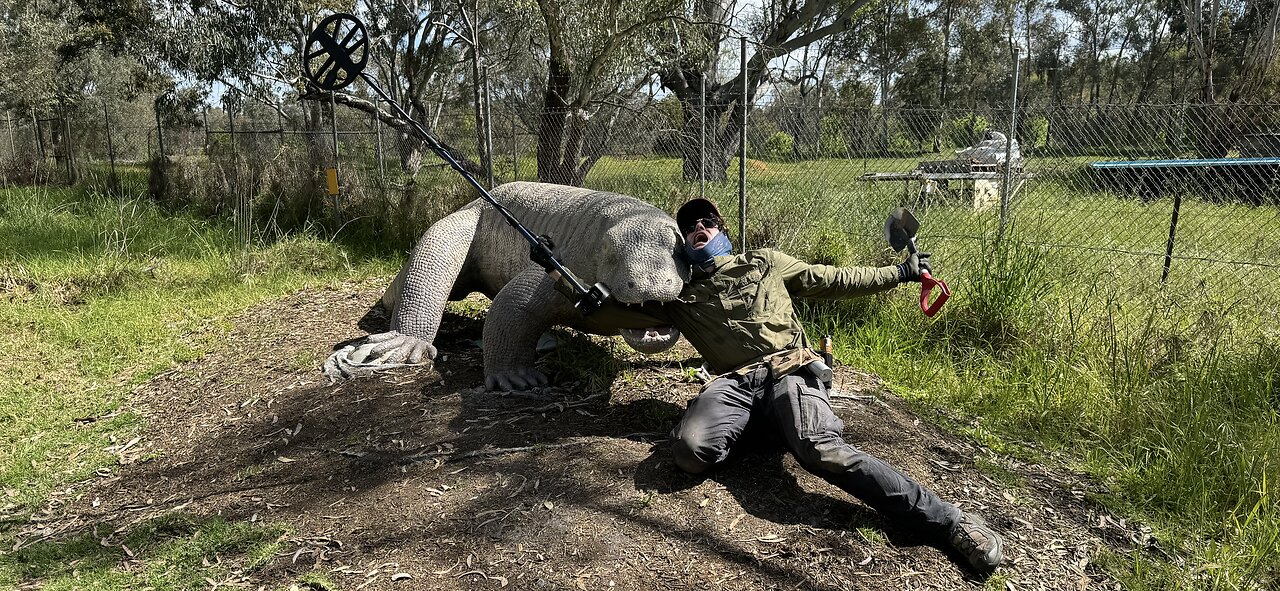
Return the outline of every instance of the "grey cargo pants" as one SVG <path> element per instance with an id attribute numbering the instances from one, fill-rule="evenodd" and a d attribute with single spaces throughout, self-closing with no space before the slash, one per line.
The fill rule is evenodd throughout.
<path id="1" fill-rule="evenodd" d="M 927 535 L 944 535 L 961 514 L 957 508 L 888 464 L 845 442 L 841 436 L 845 424 L 834 414 L 824 385 L 804 369 L 777 380 L 771 379 L 767 366 L 743 375 L 729 375 L 715 379 L 692 401 L 681 421 L 671 433 L 676 464 L 686 472 L 699 473 L 724 460 L 752 419 L 776 431 L 787 448 L 805 469 L 846 491 L 896 522 Z"/>

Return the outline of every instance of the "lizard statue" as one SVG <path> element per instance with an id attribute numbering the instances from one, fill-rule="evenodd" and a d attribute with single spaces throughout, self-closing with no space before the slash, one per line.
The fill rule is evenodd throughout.
<path id="1" fill-rule="evenodd" d="M 553 325 L 562 324 L 595 334 L 623 336 L 628 345 L 644 353 L 657 353 L 672 347 L 681 335 L 673 326 L 631 329 L 599 325 L 576 311 L 569 299 L 555 290 L 555 281 L 538 265 L 530 261 L 530 245 L 490 204 L 479 198 L 433 224 L 420 239 L 410 257 L 380 300 L 391 316 L 390 331 L 369 336 L 365 344 L 336 352 L 325 365 L 328 375 L 347 373 L 342 367 L 372 369 L 418 363 L 437 356 L 434 342 L 447 301 L 460 299 L 477 290 L 493 300 L 483 325 L 485 383 L 490 390 L 522 390 L 546 384 L 548 378 L 534 367 L 538 338 Z M 689 265 L 681 258 L 682 238 L 675 222 L 667 213 L 638 199 L 614 193 L 544 183 L 512 182 L 493 188 L 492 195 L 534 234 L 547 234 L 554 240 L 556 257 L 586 285 L 601 282 L 608 286 L 614 299 L 624 304 L 675 300 L 689 277 Z"/>

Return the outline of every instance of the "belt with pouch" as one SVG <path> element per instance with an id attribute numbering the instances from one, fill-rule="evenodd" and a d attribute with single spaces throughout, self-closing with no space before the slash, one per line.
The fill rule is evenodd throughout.
<path id="1" fill-rule="evenodd" d="M 784 350 L 764 356 L 760 359 L 725 373 L 716 377 L 725 377 L 731 375 L 744 376 L 761 367 L 767 366 L 770 371 L 770 375 L 775 379 L 787 376 L 802 368 L 808 367 L 816 376 L 825 383 L 829 384 L 831 380 L 831 369 L 823 363 L 822 356 L 808 348 L 797 348 Z"/>

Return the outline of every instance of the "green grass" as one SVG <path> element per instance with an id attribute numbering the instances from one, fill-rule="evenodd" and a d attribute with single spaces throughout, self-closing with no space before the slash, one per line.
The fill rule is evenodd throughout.
<path id="1" fill-rule="evenodd" d="M 305 287 L 392 271 L 389 261 L 354 261 L 335 245 L 303 236 L 245 250 L 235 242 L 229 226 L 162 211 L 145 199 L 109 197 L 70 189 L 0 188 L 0 331 L 7 335 L 0 343 L 0 438 L 0 486 L 5 514 L 19 516 L 0 525 L 0 546 L 11 549 L 21 516 L 39 508 L 54 489 L 84 479 L 115 460 L 103 448 L 135 436 L 143 425 L 123 404 L 132 387 L 175 364 L 195 358 L 219 344 L 229 327 L 226 319 L 255 304 Z M 75 540 L 36 544 L 28 551 L 0 556 L 0 587 L 31 575 L 41 577 L 47 588 L 74 588 L 101 575 L 103 589 L 135 576 L 120 570 L 96 571 L 97 555 L 84 555 L 85 568 L 67 570 L 57 566 L 89 543 Z M 243 539 L 243 524 L 195 524 L 192 537 Z M 198 563 L 182 565 L 179 560 L 164 567 L 174 572 L 153 577 L 167 589 L 199 572 Z M 145 534 L 138 547 L 150 544 Z"/>
<path id="2" fill-rule="evenodd" d="M 238 578 L 263 566 L 280 550 L 286 532 L 281 527 L 228 522 L 220 518 L 192 518 L 184 516 L 165 516 L 141 524 L 124 534 L 111 534 L 109 527 L 99 531 L 101 538 L 88 534 L 62 541 L 39 543 L 20 549 L 3 559 L 20 579 L 43 581 L 42 589 L 201 589 L 210 587 L 213 583 L 234 584 Z"/>
<path id="3" fill-rule="evenodd" d="M 1231 261 L 1280 261 L 1280 209 L 1184 201 L 1168 282 L 1160 282 L 1172 199 L 1149 202 L 1084 190 L 1077 179 L 1083 159 L 1039 159 L 1036 177 L 1017 195 L 1004 244 L 994 244 L 999 215 L 951 202 L 915 203 L 913 191 L 898 183 L 866 183 L 862 173 L 911 170 L 915 158 L 749 163 L 747 239 L 751 246 L 776 246 L 810 260 L 839 264 L 885 264 L 893 260 L 880 232 L 889 209 L 909 203 L 923 222 L 920 244 L 934 253 L 936 275 L 949 281 L 956 293 L 941 316 L 931 321 L 919 313 L 914 287 L 859 300 L 802 306 L 812 336 L 834 334 L 838 359 L 881 375 L 922 413 L 995 450 L 1039 460 L 1062 451 L 1107 484 L 1112 492 L 1097 499 L 1129 518 L 1153 525 L 1159 549 L 1109 553 L 1100 561 L 1130 589 L 1257 589 L 1280 585 L 1280 514 L 1274 489 L 1280 473 L 1280 330 L 1269 317 L 1280 296 L 1274 268 Z M 241 252 L 224 225 L 161 212 L 143 201 L 109 199 L 67 191 L 0 189 L 0 324 L 11 337 L 0 344 L 0 436 L 14 445 L 0 451 L 0 479 L 13 512 L 31 511 L 57 487 L 78 480 L 111 461 L 101 448 L 132 436 L 141 425 L 121 407 L 129 388 L 176 362 L 197 357 L 226 333 L 225 319 L 246 307 L 312 283 L 393 270 L 390 262 L 355 262 L 344 252 L 380 253 L 399 246 L 361 244 L 353 251 L 301 237 Z M 588 177 L 587 186 L 636 195 L 670 211 L 701 188 L 680 179 L 680 161 L 605 158 Z M 22 561 L 0 555 L 0 585 L 37 573 L 48 586 L 77 587 L 77 576 L 58 567 L 73 540 L 32 548 Z M 420 176 L 424 206 L 435 207 L 464 191 L 454 173 L 430 168 Z M 726 182 L 707 183 L 706 193 L 717 201 L 737 236 L 736 161 Z M 1017 477 L 978 457 L 979 466 L 1014 487 Z M 239 545 L 244 564 L 271 536 Z M 596 359 L 616 379 L 626 379 L 626 367 Z M 0 548 L 12 543 L 13 522 L 0 526 Z M 564 379 L 585 379 L 561 359 Z M 533 160 L 520 161 L 523 179 L 535 170 Z M 151 548 L 161 548 L 163 535 L 150 534 Z M 194 521 L 200 532 L 223 526 Z"/>

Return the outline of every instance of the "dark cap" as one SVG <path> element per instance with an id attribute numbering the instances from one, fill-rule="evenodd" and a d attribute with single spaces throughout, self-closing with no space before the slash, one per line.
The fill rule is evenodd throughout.
<path id="1" fill-rule="evenodd" d="M 721 218 L 720 212 L 714 202 L 701 198 L 694 198 L 682 205 L 676 213 L 676 221 L 681 232 L 685 232 L 687 228 L 694 225 L 699 220 L 708 217 Z"/>

